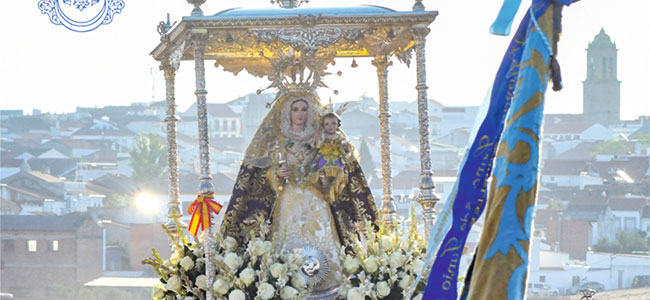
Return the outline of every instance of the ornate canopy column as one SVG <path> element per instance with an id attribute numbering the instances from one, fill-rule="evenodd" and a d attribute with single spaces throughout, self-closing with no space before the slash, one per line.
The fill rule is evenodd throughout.
<path id="1" fill-rule="evenodd" d="M 391 159 L 390 154 L 390 126 L 389 119 L 391 115 L 389 111 L 388 94 L 387 83 L 388 67 L 392 65 L 392 62 L 388 60 L 387 56 L 383 55 L 375 58 L 372 63 L 377 69 L 378 82 L 379 88 L 379 106 L 380 110 L 379 115 L 380 123 L 381 145 L 382 177 L 383 188 L 382 205 L 381 211 L 383 215 L 383 221 L 386 226 L 391 226 L 396 214 L 396 207 L 393 200 L 392 191 Z"/>
<path id="2" fill-rule="evenodd" d="M 205 87 L 205 69 L 204 56 L 207 34 L 207 30 L 193 30 L 192 43 L 194 51 L 196 86 L 195 94 L 197 99 L 197 109 L 198 129 L 200 153 L 200 181 L 199 192 L 202 194 L 208 194 L 213 192 L 212 179 L 210 171 L 209 142 L 206 95 L 208 93 Z"/>
<path id="3" fill-rule="evenodd" d="M 166 86 L 166 117 L 165 119 L 166 125 L 168 152 L 169 191 L 168 214 L 168 219 L 166 226 L 173 232 L 179 232 L 175 219 L 181 217 L 179 194 L 178 162 L 176 136 L 177 131 L 176 126 L 178 119 L 176 115 L 175 92 L 175 76 L 178 66 L 174 66 L 168 59 L 161 63 L 160 69 L 163 70 Z"/>
<path id="4" fill-rule="evenodd" d="M 180 64 L 180 55 L 176 50 L 161 60 L 160 68 L 164 73 L 166 92 L 166 116 L 165 121 L 166 125 L 168 156 L 169 187 L 168 220 L 165 225 L 171 232 L 176 233 L 180 232 L 186 226 L 179 219 L 182 215 L 180 208 L 179 193 L 178 162 L 176 136 L 177 131 L 176 126 L 178 119 L 176 115 L 175 92 L 175 76 Z M 167 46 L 171 46 L 171 42 L 168 33 L 172 26 L 169 19 L 169 14 L 167 14 L 167 20 L 159 23 L 157 27 L 157 31 L 161 36 L 161 42 Z"/>
<path id="5" fill-rule="evenodd" d="M 435 218 L 435 213 L 434 206 L 439 201 L 439 197 L 435 192 L 435 186 L 431 164 L 429 134 L 429 120 L 426 77 L 425 53 L 426 35 L 431 31 L 425 26 L 415 25 L 413 31 L 415 44 L 417 83 L 416 88 L 418 95 L 417 99 L 420 142 L 420 155 L 421 171 L 420 192 L 416 200 L 422 207 L 425 226 L 425 236 L 428 236 L 430 231 L 433 226 Z"/>
<path id="6" fill-rule="evenodd" d="M 192 31 L 191 42 L 194 54 L 196 84 L 197 112 L 200 155 L 200 175 L 199 194 L 203 196 L 211 194 L 214 192 L 210 170 L 209 143 L 206 96 L 207 92 L 205 88 L 205 66 L 204 57 L 207 34 L 207 29 L 196 29 Z M 211 285 L 214 280 L 214 266 L 209 258 L 214 243 L 211 225 L 204 233 L 204 253 L 206 260 L 206 273 L 208 277 L 208 284 Z M 207 290 L 206 297 L 207 300 L 214 300 L 213 295 Z"/>

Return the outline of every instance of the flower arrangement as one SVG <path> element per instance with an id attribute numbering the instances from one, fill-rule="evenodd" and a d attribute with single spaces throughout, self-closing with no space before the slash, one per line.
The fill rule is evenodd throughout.
<path id="1" fill-rule="evenodd" d="M 426 241 L 417 235 L 417 223 L 413 221 L 406 237 L 396 224 L 388 228 L 381 226 L 378 232 L 373 229 L 373 225 L 368 223 L 360 234 L 361 237 L 348 253 L 342 252 L 340 257 L 342 268 L 347 278 L 345 284 L 341 287 L 340 295 L 347 300 L 382 299 L 391 300 L 404 299 L 406 291 L 421 272 L 424 266 L 424 258 L 426 250 Z M 422 280 L 417 284 L 413 299 L 421 300 L 427 280 L 423 275 Z"/>
<path id="2" fill-rule="evenodd" d="M 144 260 L 143 264 L 150 264 L 160 277 L 161 282 L 152 289 L 152 298 L 158 300 L 168 300 L 177 299 L 186 300 L 205 299 L 206 292 L 210 291 L 217 299 L 240 300 L 251 299 L 267 300 L 286 299 L 303 299 L 310 293 L 310 287 L 300 269 L 305 261 L 300 249 L 295 249 L 291 252 L 277 250 L 283 247 L 275 235 L 269 239 L 269 225 L 261 220 L 259 230 L 252 230 L 250 241 L 246 247 L 240 247 L 232 236 L 223 238 L 220 234 L 214 234 L 214 245 L 209 258 L 215 267 L 214 281 L 210 284 L 205 273 L 204 245 L 195 236 L 192 241 L 184 234 L 174 234 L 163 226 L 172 241 L 172 254 L 169 260 L 163 260 L 154 248 L 153 256 Z"/>

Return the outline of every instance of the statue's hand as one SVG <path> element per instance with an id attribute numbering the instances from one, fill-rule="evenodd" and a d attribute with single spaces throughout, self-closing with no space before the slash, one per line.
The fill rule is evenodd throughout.
<path id="1" fill-rule="evenodd" d="M 285 166 L 281 166 L 278 170 L 278 174 L 280 177 L 287 178 L 289 175 L 289 171 L 287 167 Z"/>
<path id="2" fill-rule="evenodd" d="M 313 146 L 317 146 L 320 143 L 322 139 L 322 132 L 319 128 L 314 134 L 313 139 Z"/>
<path id="3" fill-rule="evenodd" d="M 346 155 L 350 153 L 351 151 L 351 143 L 349 141 L 345 140 L 343 141 L 342 141 L 340 149 L 342 153 L 346 154 Z"/>

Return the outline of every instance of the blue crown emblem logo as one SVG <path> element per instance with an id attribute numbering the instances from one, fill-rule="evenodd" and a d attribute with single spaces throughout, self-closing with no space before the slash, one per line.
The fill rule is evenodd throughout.
<path id="1" fill-rule="evenodd" d="M 90 5 L 94 5 L 98 3 L 100 1 L 98 0 L 73 0 L 75 1 L 69 0 L 63 0 L 63 3 L 68 5 L 73 6 L 79 10 L 79 11 L 83 11 L 84 9 Z"/>
<path id="2" fill-rule="evenodd" d="M 79 32 L 88 32 L 94 30 L 100 26 L 109 24 L 113 21 L 114 15 L 121 13 L 125 5 L 123 0 L 39 0 L 38 7 L 42 14 L 48 15 L 50 22 L 56 25 L 61 25 L 72 31 Z"/>

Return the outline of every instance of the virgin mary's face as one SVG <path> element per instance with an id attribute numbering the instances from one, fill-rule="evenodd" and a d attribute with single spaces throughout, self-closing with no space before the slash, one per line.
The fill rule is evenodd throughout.
<path id="1" fill-rule="evenodd" d="M 306 102 L 304 101 L 297 101 L 291 105 L 291 111 L 290 115 L 291 123 L 294 125 L 304 125 L 307 119 L 308 115 L 308 106 Z"/>

